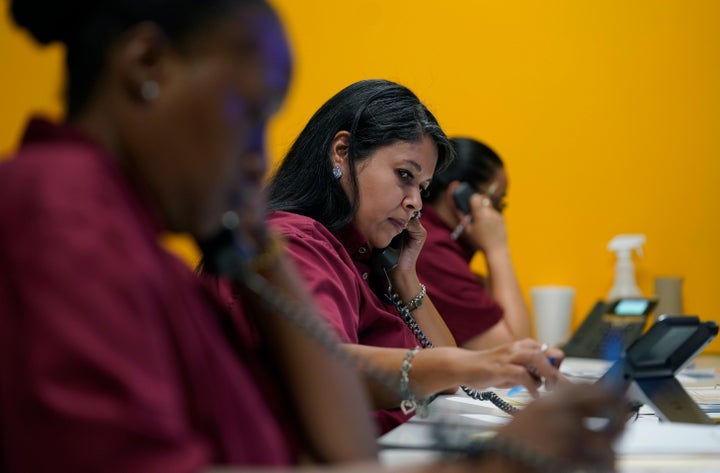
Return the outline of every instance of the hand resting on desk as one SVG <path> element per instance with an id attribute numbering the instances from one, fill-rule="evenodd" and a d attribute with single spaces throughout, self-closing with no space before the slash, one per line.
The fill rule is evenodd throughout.
<path id="1" fill-rule="evenodd" d="M 532 403 L 516 415 L 511 422 L 499 430 L 493 442 L 498 441 L 501 446 L 506 443 L 519 451 L 533 454 L 569 467 L 584 468 L 590 471 L 615 471 L 615 455 L 612 447 L 614 441 L 623 429 L 628 413 L 622 390 L 610 392 L 597 386 L 568 384 L 559 387 L 552 393 Z M 524 472 L 530 470 L 520 463 L 510 459 L 502 450 L 499 454 L 493 454 L 491 449 L 489 454 L 499 463 L 497 471 L 508 472 Z M 590 418 L 595 421 L 591 425 Z"/>

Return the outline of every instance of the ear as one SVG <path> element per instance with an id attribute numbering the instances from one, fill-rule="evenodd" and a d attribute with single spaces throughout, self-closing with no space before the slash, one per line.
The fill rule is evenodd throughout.
<path id="1" fill-rule="evenodd" d="M 347 161 L 349 156 L 350 134 L 349 132 L 342 130 L 337 132 L 332 141 L 330 152 L 330 156 L 333 166 L 339 166 L 344 170 L 346 169 Z"/>
<path id="2" fill-rule="evenodd" d="M 145 103 L 150 102 L 159 94 L 163 87 L 166 74 L 163 74 L 163 66 L 170 50 L 170 44 L 164 32 L 155 24 L 149 22 L 145 22 L 135 26 L 126 32 L 117 49 L 116 63 L 124 89 L 132 100 Z M 150 96 L 142 91 L 148 84 L 152 84 L 157 89 L 155 96 Z"/>

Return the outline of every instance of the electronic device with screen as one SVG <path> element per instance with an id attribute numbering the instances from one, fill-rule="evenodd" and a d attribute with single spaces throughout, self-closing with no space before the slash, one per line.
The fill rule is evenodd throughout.
<path id="1" fill-rule="evenodd" d="M 631 383 L 627 393 L 631 401 L 649 405 L 661 420 L 675 422 L 710 424 L 715 424 L 691 398 L 674 375 L 683 368 L 713 340 L 718 332 L 718 325 L 712 321 L 701 322 L 696 316 L 661 317 L 649 330 L 628 347 L 624 355 L 616 361 L 598 382 L 603 383 L 612 383 L 622 379 Z"/>
<path id="2" fill-rule="evenodd" d="M 657 304 L 657 300 L 653 298 L 635 297 L 625 297 L 610 302 L 598 301 L 579 327 L 565 345 L 561 347 L 567 357 L 593 358 L 614 361 L 620 357 L 623 351 L 643 333 L 649 317 Z"/>

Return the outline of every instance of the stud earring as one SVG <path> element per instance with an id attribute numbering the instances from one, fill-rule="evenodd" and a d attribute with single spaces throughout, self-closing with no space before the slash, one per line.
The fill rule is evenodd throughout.
<path id="1" fill-rule="evenodd" d="M 343 173 L 342 169 L 338 166 L 334 166 L 333 169 L 333 177 L 337 180 L 339 180 L 343 175 Z"/>
<path id="2" fill-rule="evenodd" d="M 159 96 L 160 90 L 159 84 L 153 80 L 147 80 L 142 83 L 140 90 L 140 94 L 145 102 L 151 102 L 155 100 Z"/>

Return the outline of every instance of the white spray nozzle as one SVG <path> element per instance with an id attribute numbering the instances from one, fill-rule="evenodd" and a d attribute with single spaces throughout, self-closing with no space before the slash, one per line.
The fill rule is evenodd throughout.
<path id="1" fill-rule="evenodd" d="M 642 246 L 645 242 L 646 238 L 644 234 L 621 234 L 612 238 L 608 244 L 608 250 L 617 252 L 619 256 L 626 257 L 630 257 L 631 250 L 635 250 L 639 256 L 643 256 L 642 250 Z"/>
<path id="2" fill-rule="evenodd" d="M 615 266 L 615 276 L 613 286 L 608 295 L 608 299 L 611 300 L 621 297 L 626 297 L 641 296 L 641 293 L 635 281 L 634 267 L 631 256 L 632 249 L 642 256 L 642 246 L 645 242 L 645 235 L 641 234 L 620 234 L 611 239 L 607 246 L 610 251 L 616 252 L 617 258 Z"/>

